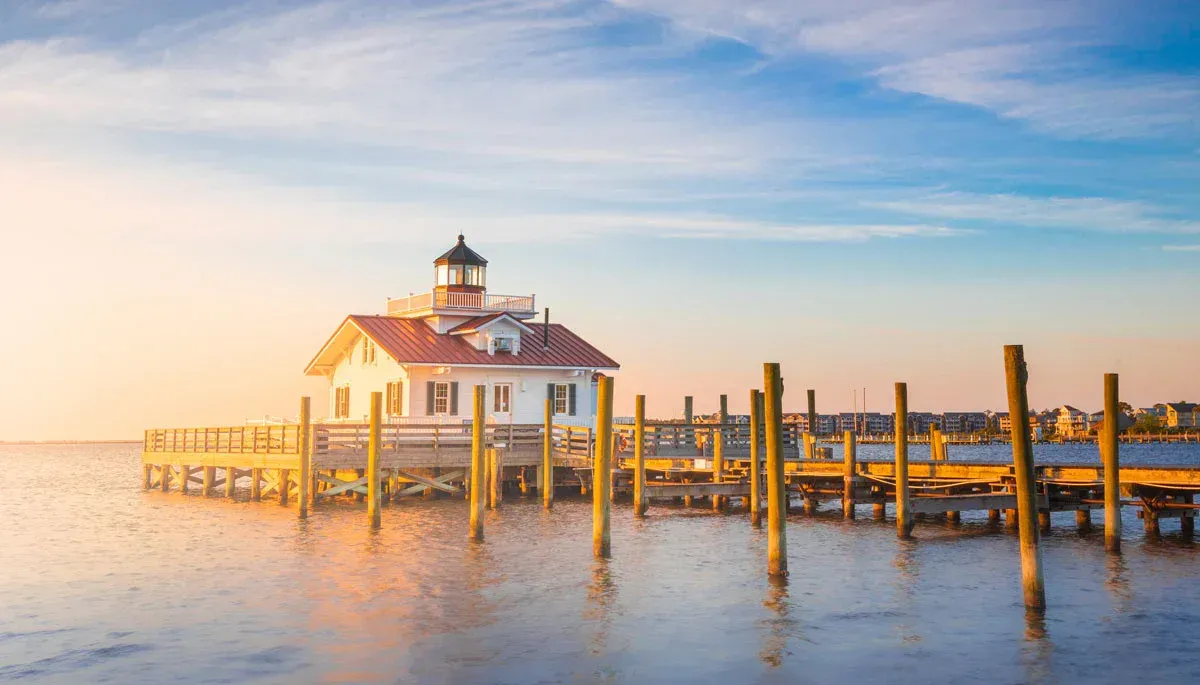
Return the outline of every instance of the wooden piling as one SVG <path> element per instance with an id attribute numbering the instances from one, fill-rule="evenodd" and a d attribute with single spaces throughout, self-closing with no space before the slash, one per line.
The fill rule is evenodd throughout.
<path id="1" fill-rule="evenodd" d="M 750 490 L 749 503 L 752 526 L 761 527 L 761 492 L 762 474 L 761 451 L 761 434 L 763 423 L 763 394 L 755 389 L 750 391 L 750 440 L 749 471 Z"/>
<path id="2" fill-rule="evenodd" d="M 171 465 L 167 464 L 159 464 L 160 484 L 160 488 L 161 492 L 165 493 L 169 491 L 171 476 Z"/>
<path id="3" fill-rule="evenodd" d="M 1091 527 L 1091 521 L 1090 510 L 1086 509 L 1080 509 L 1075 512 L 1076 516 L 1076 522 L 1077 530 L 1082 533 L 1090 531 Z"/>
<path id="4" fill-rule="evenodd" d="M 473 396 L 472 451 L 469 488 L 470 510 L 469 536 L 471 540 L 482 542 L 484 538 L 485 472 L 485 405 L 486 385 L 475 385 Z"/>
<path id="5" fill-rule="evenodd" d="M 907 404 L 907 392 L 906 383 L 897 382 L 895 386 L 896 413 L 895 418 L 895 490 L 897 533 L 899 538 L 906 539 L 911 537 L 914 521 L 911 509 L 908 479 Z"/>
<path id="6" fill-rule="evenodd" d="M 289 503 L 290 485 L 290 470 L 286 469 L 279 469 L 277 474 L 278 478 L 277 492 L 279 499 L 280 506 L 285 506 Z"/>
<path id="7" fill-rule="evenodd" d="M 151 488 L 152 474 L 153 465 L 144 463 L 142 466 L 142 486 L 145 491 Z"/>
<path id="8" fill-rule="evenodd" d="M 779 363 L 765 363 L 764 368 L 764 413 L 768 490 L 768 575 L 777 577 L 786 576 L 788 572 L 786 541 L 785 483 L 782 440 L 782 411 L 781 407 L 782 389 Z"/>
<path id="9" fill-rule="evenodd" d="M 546 399 L 544 403 L 544 419 L 543 432 L 544 436 L 540 486 L 544 509 L 552 509 L 554 485 L 553 444 L 553 404 L 551 399 Z"/>
<path id="10" fill-rule="evenodd" d="M 1035 523 L 1037 515 L 1037 498 L 1027 392 L 1028 373 L 1021 345 L 1006 345 L 1004 349 L 1005 366 L 1014 466 L 1016 481 L 1022 576 L 1025 605 L 1030 610 L 1044 611 L 1046 605 L 1038 527 Z M 1116 425 L 1116 412 L 1108 414 L 1111 424 Z"/>
<path id="11" fill-rule="evenodd" d="M 636 395 L 635 400 L 634 433 L 634 511 L 635 517 L 644 517 L 648 508 L 648 500 L 646 496 L 645 457 L 645 395 Z"/>
<path id="12" fill-rule="evenodd" d="M 844 433 L 844 468 L 843 515 L 845 519 L 855 519 L 855 512 L 856 464 L 856 442 L 854 432 L 847 429 Z"/>
<path id="13" fill-rule="evenodd" d="M 225 468 L 225 497 L 229 499 L 234 499 L 236 491 L 236 482 L 238 475 L 238 469 L 234 467 L 230 466 Z"/>
<path id="14" fill-rule="evenodd" d="M 1042 511 L 1038 510 L 1038 523 L 1040 532 L 1045 533 L 1050 531 L 1052 523 L 1050 513 L 1049 511 Z"/>
<path id="15" fill-rule="evenodd" d="M 381 510 L 379 454 L 381 439 L 381 423 L 382 393 L 378 391 L 372 391 L 370 399 L 369 431 L 367 465 L 367 503 L 369 527 L 378 529 L 381 525 Z"/>
<path id="16" fill-rule="evenodd" d="M 502 451 L 494 448 L 487 448 L 486 457 L 488 467 L 487 507 L 494 510 L 500 507 L 503 496 L 503 458 Z"/>
<path id="17" fill-rule="evenodd" d="M 684 401 L 684 424 L 690 427 L 685 429 L 683 437 L 687 445 L 691 447 L 695 447 L 697 443 L 695 435 L 694 429 L 690 428 L 694 421 L 693 404 L 693 396 L 685 396 Z"/>
<path id="18" fill-rule="evenodd" d="M 596 557 L 608 557 L 611 553 L 610 524 L 610 507 L 609 494 L 611 467 L 613 415 L 613 378 L 603 374 L 598 381 L 597 436 L 593 469 L 593 552 Z"/>
<path id="19" fill-rule="evenodd" d="M 251 468 L 251 491 L 250 496 L 252 501 L 261 501 L 261 492 L 262 470 L 261 468 Z"/>
<path id="20" fill-rule="evenodd" d="M 872 510 L 873 518 L 876 520 L 884 520 L 886 517 L 886 504 L 882 503 L 875 503 Z"/>
<path id="21" fill-rule="evenodd" d="M 191 469 L 190 465 L 181 464 L 179 468 L 179 480 L 180 494 L 186 494 L 189 488 Z"/>
<path id="22" fill-rule="evenodd" d="M 310 488 L 312 483 L 311 452 L 312 445 L 311 404 L 311 398 L 307 396 L 302 396 L 300 402 L 298 448 L 300 459 L 298 479 L 299 519 L 307 518 L 310 501 Z"/>
<path id="23" fill-rule="evenodd" d="M 725 474 L 725 468 L 724 449 L 725 445 L 724 434 L 724 427 L 728 422 L 728 396 L 722 393 L 719 398 L 718 427 L 712 432 L 713 442 L 713 483 L 723 482 Z M 714 511 L 724 511 L 727 505 L 727 497 L 720 495 L 713 495 L 712 502 Z"/>
<path id="24" fill-rule="evenodd" d="M 215 476 L 216 466 L 204 466 L 202 473 L 202 496 L 207 497 L 211 496 L 212 487 L 215 480 Z"/>
<path id="25" fill-rule="evenodd" d="M 988 509 L 988 522 L 992 524 L 999 524 L 1001 516 L 1001 511 L 998 509 Z"/>
<path id="26" fill-rule="evenodd" d="M 815 399 L 815 389 L 807 389 L 807 407 L 808 433 L 815 437 L 817 434 L 817 425 L 818 421 L 817 417 Z"/>
<path id="27" fill-rule="evenodd" d="M 1105 420 L 1100 438 L 1101 442 L 1100 447 L 1104 476 L 1104 494 L 1105 550 L 1111 553 L 1119 553 L 1121 548 L 1122 523 L 1121 514 L 1119 460 L 1118 419 L 1119 385 L 1118 374 L 1110 373 L 1104 375 L 1104 402 Z"/>

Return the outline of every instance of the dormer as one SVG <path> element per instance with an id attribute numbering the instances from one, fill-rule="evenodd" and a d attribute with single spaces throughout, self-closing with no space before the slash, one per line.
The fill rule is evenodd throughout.
<path id="1" fill-rule="evenodd" d="M 489 355 L 510 354 L 515 356 L 520 354 L 522 335 L 533 334 L 533 330 L 518 319 L 506 313 L 499 313 L 486 316 L 473 318 L 451 329 L 447 334 L 461 336 L 478 351 L 486 351 Z"/>

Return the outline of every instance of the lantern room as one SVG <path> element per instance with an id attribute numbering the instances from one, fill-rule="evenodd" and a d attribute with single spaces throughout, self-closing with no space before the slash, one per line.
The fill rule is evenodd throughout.
<path id="1" fill-rule="evenodd" d="M 466 245 L 464 236 L 460 234 L 456 245 L 435 260 L 435 292 L 453 292 L 482 293 L 486 291 L 486 274 L 487 260 Z"/>

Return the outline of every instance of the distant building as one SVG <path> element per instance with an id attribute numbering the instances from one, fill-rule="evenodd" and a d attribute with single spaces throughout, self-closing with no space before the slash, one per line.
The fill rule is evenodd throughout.
<path id="1" fill-rule="evenodd" d="M 817 424 L 815 432 L 818 435 L 834 435 L 840 432 L 842 424 L 839 415 L 817 414 Z M 807 414 L 798 412 L 785 415 L 784 422 L 797 424 L 804 432 L 813 432 L 810 427 Z"/>
<path id="2" fill-rule="evenodd" d="M 1172 428 L 1191 428 L 1199 425 L 1197 419 L 1197 410 L 1200 409 L 1200 405 L 1188 402 L 1166 403 L 1166 426 Z"/>
<path id="3" fill-rule="evenodd" d="M 943 415 L 942 430 L 951 434 L 967 434 L 986 430 L 989 425 L 989 416 L 983 412 L 948 412 Z"/>
<path id="4" fill-rule="evenodd" d="M 1123 432 L 1128 430 L 1136 423 L 1134 418 L 1122 412 L 1118 412 L 1117 419 L 1118 432 Z M 1104 430 L 1105 422 L 1105 412 L 1095 412 L 1091 417 L 1091 431 L 1097 434 Z"/>
<path id="5" fill-rule="evenodd" d="M 942 427 L 942 416 L 928 412 L 909 412 L 908 417 L 908 429 L 910 434 L 924 434 L 929 432 L 930 426 Z"/>
<path id="6" fill-rule="evenodd" d="M 1055 426 L 1057 435 L 1064 437 L 1071 437 L 1088 433 L 1090 428 L 1089 414 L 1070 405 L 1062 405 L 1057 411 Z"/>
<path id="7" fill-rule="evenodd" d="M 895 423 L 894 415 L 890 414 L 886 415 L 878 413 L 865 413 L 860 415 L 860 419 L 863 423 L 866 433 L 871 434 L 893 434 Z"/>

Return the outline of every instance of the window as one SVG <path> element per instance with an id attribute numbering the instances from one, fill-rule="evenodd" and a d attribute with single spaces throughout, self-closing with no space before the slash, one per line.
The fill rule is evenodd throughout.
<path id="1" fill-rule="evenodd" d="M 508 383 L 501 383 L 493 386 L 493 413 L 511 413 L 511 397 L 512 385 Z"/>
<path id="2" fill-rule="evenodd" d="M 350 386 L 338 386 L 335 390 L 334 417 L 340 419 L 349 418 Z"/>
<path id="3" fill-rule="evenodd" d="M 448 282 L 452 285 L 461 285 L 463 282 L 462 275 L 463 265 L 449 265 L 449 277 Z"/>
<path id="4" fill-rule="evenodd" d="M 387 384 L 386 391 L 387 413 L 392 416 L 401 416 L 403 413 L 403 381 L 396 380 Z"/>
<path id="5" fill-rule="evenodd" d="M 576 412 L 576 386 L 573 384 L 554 384 L 552 383 L 548 385 L 548 398 L 553 402 L 553 413 L 557 415 L 567 415 L 574 416 Z"/>
<path id="6" fill-rule="evenodd" d="M 449 413 L 450 403 L 450 384 L 447 382 L 436 382 L 434 385 L 434 414 L 445 414 Z"/>
<path id="7" fill-rule="evenodd" d="M 436 285 L 447 285 L 448 281 L 448 265 L 438 265 L 436 268 Z"/>
<path id="8" fill-rule="evenodd" d="M 506 337 L 498 337 L 494 339 L 494 347 L 496 352 L 512 352 L 513 350 L 512 338 Z"/>
<path id="9" fill-rule="evenodd" d="M 364 336 L 362 342 L 362 350 L 361 363 L 364 365 L 375 363 L 375 352 L 376 350 L 374 342 Z"/>

